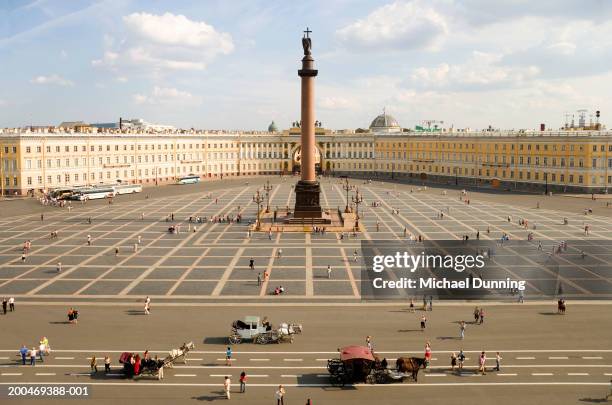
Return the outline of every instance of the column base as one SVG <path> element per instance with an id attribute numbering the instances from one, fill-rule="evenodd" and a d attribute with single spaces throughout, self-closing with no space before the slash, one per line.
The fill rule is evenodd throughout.
<path id="1" fill-rule="evenodd" d="M 320 185 L 318 181 L 311 181 L 313 182 L 299 180 L 295 187 L 296 199 L 295 209 L 293 217 L 296 218 L 322 218 L 322 210 L 320 204 Z"/>

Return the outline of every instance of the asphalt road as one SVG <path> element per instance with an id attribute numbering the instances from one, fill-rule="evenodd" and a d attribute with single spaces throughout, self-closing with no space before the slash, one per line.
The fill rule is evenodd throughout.
<path id="1" fill-rule="evenodd" d="M 17 312 L 0 317 L 3 333 L 0 355 L 1 384 L 49 383 L 86 384 L 90 386 L 94 403 L 127 402 L 138 398 L 149 403 L 167 403 L 170 397 L 182 402 L 221 401 L 223 375 L 232 375 L 236 392 L 238 374 L 244 369 L 250 376 L 248 394 L 234 394 L 231 401 L 253 404 L 273 403 L 274 387 L 281 382 L 287 386 L 287 404 L 304 403 L 309 396 L 315 404 L 370 404 L 376 401 L 386 404 L 406 403 L 407 398 L 423 403 L 446 403 L 451 400 L 463 403 L 489 403 L 562 404 L 589 403 L 604 395 L 612 372 L 611 319 L 608 305 L 569 304 L 566 316 L 554 314 L 554 305 L 503 305 L 486 307 L 485 325 L 468 325 L 465 340 L 458 340 L 458 320 L 470 320 L 473 307 L 465 305 L 439 306 L 434 303 L 434 311 L 425 313 L 428 318 L 427 331 L 421 332 L 418 324 L 422 312 L 411 313 L 401 306 L 248 306 L 170 306 L 153 304 L 152 315 L 142 315 L 141 304 L 135 302 L 133 306 L 82 304 L 78 326 L 65 323 L 65 311 L 68 305 L 18 305 Z M 341 388 L 331 387 L 326 376 L 326 360 L 335 356 L 337 347 L 353 344 L 364 344 L 366 335 L 372 335 L 376 352 L 390 360 L 402 355 L 422 355 L 424 343 L 430 340 L 433 350 L 432 369 L 420 373 L 419 381 L 376 386 L 364 385 Z M 89 357 L 110 355 L 117 370 L 119 352 L 148 350 L 162 355 L 185 341 L 193 341 L 197 347 L 189 354 L 187 363 L 166 371 L 164 380 L 126 380 L 117 375 L 89 374 Z M 295 342 L 263 346 L 246 343 L 234 346 L 234 361 L 231 367 L 224 366 L 224 352 L 231 322 L 246 315 L 267 315 L 274 324 L 283 321 L 303 323 L 304 332 L 296 337 Z M 21 344 L 32 346 L 42 336 L 47 336 L 53 349 L 51 355 L 34 367 L 17 365 L 16 353 Z M 498 350 L 503 356 L 501 373 L 490 371 L 484 376 L 475 375 L 474 370 L 480 350 L 485 350 L 491 359 Z M 467 352 L 466 370 L 461 376 L 449 370 L 449 354 L 462 348 Z"/>

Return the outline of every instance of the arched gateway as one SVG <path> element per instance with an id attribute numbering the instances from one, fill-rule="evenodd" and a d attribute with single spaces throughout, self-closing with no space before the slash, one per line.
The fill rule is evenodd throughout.
<path id="1" fill-rule="evenodd" d="M 295 173 L 299 173 L 301 169 L 301 147 L 297 146 L 292 152 L 291 157 L 292 155 L 292 171 Z M 321 171 L 321 153 L 319 147 L 315 145 L 315 171 L 319 174 Z"/>

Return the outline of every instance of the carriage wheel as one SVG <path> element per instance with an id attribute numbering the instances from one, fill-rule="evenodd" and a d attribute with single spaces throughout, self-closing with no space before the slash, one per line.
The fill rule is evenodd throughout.
<path id="1" fill-rule="evenodd" d="M 241 337 L 238 335 L 230 335 L 229 338 L 229 343 L 232 344 L 240 344 L 241 342 Z"/>
<path id="2" fill-rule="evenodd" d="M 343 387 L 345 384 L 345 380 L 344 375 L 340 374 L 334 374 L 330 375 L 330 382 L 332 386 L 341 387 Z"/>
<path id="3" fill-rule="evenodd" d="M 366 383 L 371 384 L 376 384 L 377 380 L 377 379 L 374 374 L 369 374 L 366 378 Z"/>
<path id="4" fill-rule="evenodd" d="M 376 383 L 381 384 L 385 384 L 387 381 L 386 375 L 383 373 L 378 373 L 376 374 L 375 375 L 376 379 Z"/>
<path id="5" fill-rule="evenodd" d="M 268 343 L 268 340 L 266 335 L 260 334 L 262 335 L 258 335 L 255 340 L 255 343 L 261 344 L 263 345 Z"/>

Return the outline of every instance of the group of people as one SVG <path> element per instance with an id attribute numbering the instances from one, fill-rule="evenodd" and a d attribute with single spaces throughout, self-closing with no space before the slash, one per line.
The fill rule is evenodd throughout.
<path id="1" fill-rule="evenodd" d="M 286 391 L 283 385 L 281 383 L 275 391 L 274 396 L 277 405 L 284 405 L 284 398 L 286 394 Z M 225 376 L 223 385 L 224 389 L 224 394 L 227 399 L 231 399 L 231 388 L 232 384 L 230 376 Z M 246 385 L 248 377 L 245 371 L 242 371 L 239 378 L 240 388 L 240 393 L 246 393 Z M 307 399 L 306 405 L 313 405 L 311 399 Z"/>
<path id="2" fill-rule="evenodd" d="M 78 322 L 78 318 L 79 314 L 78 310 L 75 309 L 71 307 L 68 311 L 67 316 L 68 318 L 68 322 L 71 324 L 77 324 Z"/>
<path id="3" fill-rule="evenodd" d="M 484 323 L 485 313 L 484 308 L 480 307 L 475 307 L 474 311 L 473 312 L 474 320 L 474 324 L 482 324 Z"/>
<path id="4" fill-rule="evenodd" d="M 26 365 L 27 358 L 29 358 L 31 367 L 36 365 L 36 361 L 38 358 L 41 362 L 45 362 L 43 356 L 49 355 L 51 348 L 49 344 L 47 337 L 42 337 L 39 342 L 38 346 L 33 346 L 30 350 L 25 344 L 19 349 L 19 354 L 21 357 L 22 365 Z"/>
<path id="5" fill-rule="evenodd" d="M 466 357 L 464 353 L 463 349 L 461 349 L 458 355 L 454 352 L 451 355 L 451 371 L 455 371 L 455 368 L 457 368 L 458 373 L 462 373 Z M 478 372 L 482 374 L 482 375 L 486 375 L 486 368 L 487 356 L 485 351 L 482 351 L 478 358 Z M 496 352 L 495 360 L 496 364 L 494 371 L 501 372 L 501 365 L 502 357 L 500 352 Z"/>
<path id="6" fill-rule="evenodd" d="M 455 372 L 455 368 L 457 368 L 458 372 L 462 374 L 466 357 L 463 349 L 460 349 L 459 354 L 451 353 L 450 359 L 451 371 Z M 485 351 L 483 349 L 478 358 L 478 372 L 485 376 L 486 373 L 486 368 L 487 356 Z M 425 343 L 424 360 L 425 368 L 429 367 L 429 365 L 432 359 L 432 348 L 429 341 Z M 500 371 L 502 358 L 500 352 L 496 352 L 495 359 L 496 364 L 494 370 L 495 371 Z"/>
<path id="7" fill-rule="evenodd" d="M 92 374 L 98 372 L 97 363 L 97 359 L 95 355 L 92 355 L 91 359 L 90 360 L 90 366 Z M 104 358 L 105 374 L 110 373 L 111 371 L 111 360 L 110 358 L 107 354 Z"/>
<path id="8" fill-rule="evenodd" d="M 2 305 L 3 314 L 6 315 L 8 310 L 10 310 L 10 312 L 14 312 L 15 310 L 15 298 L 13 297 L 9 297 L 7 301 L 7 298 L 3 296 Z"/>
<path id="9" fill-rule="evenodd" d="M 51 206 L 58 207 L 62 208 L 67 206 L 71 208 L 70 202 L 65 200 L 60 200 L 51 196 L 51 195 L 47 194 L 43 194 L 38 200 L 42 206 Z"/>

